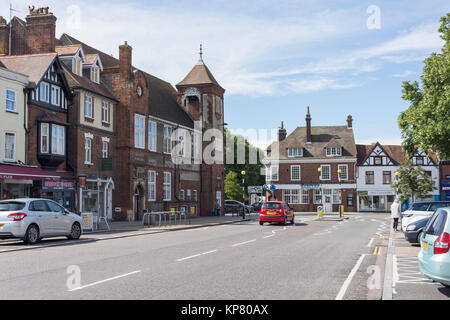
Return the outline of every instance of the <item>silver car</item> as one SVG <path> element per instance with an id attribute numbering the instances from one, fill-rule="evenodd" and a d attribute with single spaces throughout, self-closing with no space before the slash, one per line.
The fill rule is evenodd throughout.
<path id="1" fill-rule="evenodd" d="M 78 240 L 82 233 L 82 218 L 64 208 L 54 201 L 45 199 L 30 199 L 17 199 L 0 201 L 0 239 L 20 238 L 26 243 L 31 244 L 35 244 L 45 237 L 65 236 L 69 239 Z"/>

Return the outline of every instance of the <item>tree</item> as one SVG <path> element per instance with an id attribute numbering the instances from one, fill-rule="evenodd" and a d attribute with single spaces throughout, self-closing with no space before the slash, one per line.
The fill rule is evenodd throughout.
<path id="1" fill-rule="evenodd" d="M 424 62 L 423 74 L 421 77 L 421 86 L 416 80 L 412 83 L 405 81 L 403 83 L 403 99 L 410 102 L 410 107 L 399 115 L 398 122 L 399 126 L 402 132 L 403 143 L 402 144 L 409 154 L 415 154 L 418 149 L 425 150 L 430 154 L 436 154 L 440 160 L 450 159 L 450 48 L 450 12 L 447 15 L 441 18 L 441 25 L 439 29 L 441 36 L 445 43 L 440 53 L 432 53 Z"/>
<path id="2" fill-rule="evenodd" d="M 419 166 L 417 167 L 413 166 L 411 161 L 408 161 L 397 170 L 396 176 L 393 183 L 391 184 L 396 193 L 401 201 L 405 201 L 411 198 L 413 202 L 418 198 L 427 198 L 432 191 L 436 189 L 435 183 L 431 177 L 427 174 L 423 168 Z"/>
<path id="3" fill-rule="evenodd" d="M 243 192 L 242 191 L 242 187 L 239 182 L 238 174 L 237 173 L 233 171 L 229 171 L 226 175 L 224 182 L 225 194 L 225 199 L 228 199 L 242 201 Z"/>

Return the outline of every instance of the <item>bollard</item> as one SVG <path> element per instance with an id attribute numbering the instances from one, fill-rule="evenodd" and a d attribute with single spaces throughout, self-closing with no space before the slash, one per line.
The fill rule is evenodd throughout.
<path id="1" fill-rule="evenodd" d="M 344 206 L 342 205 L 341 204 L 339 208 L 340 212 L 339 210 L 340 216 L 340 218 L 343 218 L 344 214 Z"/>
<path id="2" fill-rule="evenodd" d="M 323 213 L 323 209 L 322 206 L 318 206 L 317 209 L 318 213 L 318 217 L 321 218 L 322 218 Z"/>

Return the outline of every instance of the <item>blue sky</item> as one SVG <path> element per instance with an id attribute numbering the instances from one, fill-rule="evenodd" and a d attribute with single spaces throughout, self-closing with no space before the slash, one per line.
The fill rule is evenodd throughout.
<path id="1" fill-rule="evenodd" d="M 290 133 L 295 127 L 305 125 L 306 106 L 310 106 L 313 125 L 344 125 L 348 114 L 353 115 L 355 136 L 357 143 L 400 143 L 400 132 L 397 126 L 397 115 L 408 106 L 401 98 L 401 83 L 405 80 L 419 80 L 424 60 L 431 52 L 440 50 L 442 42 L 438 35 L 439 18 L 450 11 L 449 1 L 359 1 L 291 0 L 271 1 L 267 0 L 227 1 L 95 1 L 46 1 L 34 0 L 36 6 L 48 5 L 58 18 L 57 36 L 65 32 L 117 57 L 119 44 L 126 40 L 133 46 L 133 65 L 174 84 L 181 81 L 198 59 L 199 44 L 203 42 L 204 60 L 220 84 L 226 89 L 225 104 L 225 120 L 231 129 L 247 128 L 270 129 L 277 128 L 282 120 Z M 374 4 L 380 9 L 381 29 L 369 29 L 366 23 L 371 14 L 367 14 L 367 8 Z M 25 18 L 29 1 L 11 1 L 19 17 Z M 0 8 L 1 15 L 8 16 L 8 1 L 2 1 Z"/>

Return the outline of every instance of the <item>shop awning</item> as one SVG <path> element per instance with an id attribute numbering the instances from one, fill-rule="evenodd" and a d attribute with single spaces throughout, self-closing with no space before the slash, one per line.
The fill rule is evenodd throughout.
<path id="1" fill-rule="evenodd" d="M 62 178 L 55 173 L 45 171 L 37 167 L 22 166 L 18 165 L 14 165 L 0 164 L 0 179 L 17 179 L 49 181 L 58 181 Z"/>

